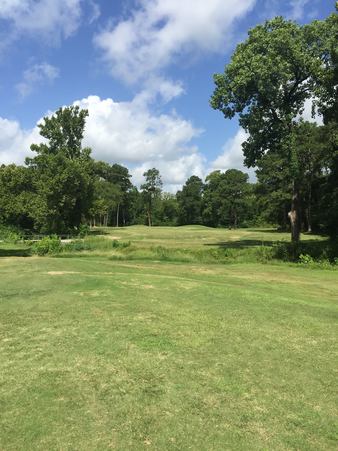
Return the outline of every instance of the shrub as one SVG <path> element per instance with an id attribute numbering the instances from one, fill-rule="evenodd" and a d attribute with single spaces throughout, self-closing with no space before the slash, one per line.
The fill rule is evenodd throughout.
<path id="1" fill-rule="evenodd" d="M 86 224 L 80 224 L 80 225 L 78 229 L 78 235 L 80 238 L 84 238 L 85 237 L 89 234 L 90 230 L 89 226 Z"/>
<path id="2" fill-rule="evenodd" d="M 55 235 L 50 235 L 52 236 L 45 237 L 38 241 L 33 243 L 33 245 L 31 249 L 33 253 L 38 255 L 41 256 L 49 254 L 56 254 L 61 252 L 62 248 L 61 240 Z"/>
<path id="3" fill-rule="evenodd" d="M 14 244 L 22 240 L 23 236 L 22 232 L 18 229 L 14 227 L 12 227 L 0 226 L 0 240 L 5 242 L 8 243 L 14 243 Z"/>
<path id="4" fill-rule="evenodd" d="M 311 264 L 315 261 L 313 259 L 310 255 L 306 254 L 300 254 L 299 257 L 299 263 L 306 264 Z"/>

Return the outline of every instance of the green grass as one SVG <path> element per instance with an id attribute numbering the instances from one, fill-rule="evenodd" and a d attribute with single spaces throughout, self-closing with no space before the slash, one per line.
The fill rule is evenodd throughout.
<path id="1" fill-rule="evenodd" d="M 164 261 L 192 263 L 225 263 L 271 262 L 275 260 L 298 261 L 300 254 L 311 256 L 308 260 L 309 266 L 318 265 L 316 262 L 327 267 L 338 257 L 338 244 L 331 243 L 325 237 L 308 234 L 303 234 L 303 239 L 298 249 L 290 246 L 290 236 L 285 233 L 279 233 L 272 229 L 240 229 L 234 230 L 216 229 L 200 226 L 170 227 L 153 227 L 135 226 L 124 228 L 103 228 L 94 230 L 89 236 L 82 240 L 76 240 L 63 246 L 62 257 L 71 257 L 80 252 L 84 255 L 91 256 L 109 255 L 109 258 L 117 260 Z"/>
<path id="2" fill-rule="evenodd" d="M 225 265 L 204 263 L 139 260 L 116 261 L 111 258 L 116 249 L 103 249 L 101 257 L 92 252 L 74 253 L 71 258 L 31 257 L 27 258 L 12 257 L 7 244 L 0 265 L 0 450 L 143 450 L 226 450 L 334 450 L 338 441 L 337 365 L 338 271 L 310 269 L 296 265 L 247 263 Z M 123 241 L 131 241 L 129 248 L 148 250 L 159 246 L 178 249 L 173 233 L 180 244 L 197 252 L 204 250 L 203 236 L 208 243 L 253 240 L 259 241 L 263 235 L 270 241 L 277 235 L 270 231 L 224 231 L 201 228 L 149 229 L 133 227 L 128 229 L 108 230 L 110 242 L 114 233 Z M 198 243 L 192 244 L 194 233 Z"/>

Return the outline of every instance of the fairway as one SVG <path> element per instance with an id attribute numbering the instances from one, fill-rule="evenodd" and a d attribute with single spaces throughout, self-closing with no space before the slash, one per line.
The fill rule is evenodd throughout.
<path id="1" fill-rule="evenodd" d="M 286 264 L 199 264 L 146 261 L 110 261 L 109 254 L 104 256 L 80 254 L 71 258 L 31 257 L 4 257 L 0 259 L 0 450 L 69 450 L 142 449 L 170 450 L 281 449 L 324 450 L 337 449 L 337 360 L 338 276 L 335 270 L 312 269 Z M 164 238 L 166 227 L 147 233 L 143 227 L 108 231 L 111 235 L 142 242 L 144 247 Z M 183 229 L 178 239 L 187 244 L 194 233 L 209 240 L 208 230 Z M 235 232 L 216 230 L 215 242 L 224 240 L 224 234 Z M 249 230 L 245 239 L 260 241 L 263 233 L 257 237 Z M 244 240 L 245 232 L 240 233 L 238 241 Z"/>

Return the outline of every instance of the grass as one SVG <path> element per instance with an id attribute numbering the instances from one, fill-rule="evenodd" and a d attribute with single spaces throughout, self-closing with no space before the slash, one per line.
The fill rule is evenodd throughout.
<path id="1" fill-rule="evenodd" d="M 247 263 L 222 265 L 190 262 L 111 260 L 115 248 L 73 254 L 71 258 L 34 257 L 21 258 L 11 254 L 9 246 L 0 263 L 0 450 L 109 450 L 145 449 L 164 450 L 264 450 L 334 450 L 338 439 L 337 378 L 337 359 L 338 277 L 336 271 L 309 269 L 298 265 Z M 147 250 L 163 246 L 179 248 L 169 233 L 175 234 L 180 245 L 188 249 L 195 232 L 197 242 L 189 248 L 196 252 L 205 250 L 202 238 L 209 243 L 254 240 L 266 235 L 270 241 L 277 235 L 270 231 L 212 231 L 203 228 L 155 229 L 134 228 L 107 231 L 106 243 L 116 235 L 123 241 L 131 241 L 130 248 Z"/>

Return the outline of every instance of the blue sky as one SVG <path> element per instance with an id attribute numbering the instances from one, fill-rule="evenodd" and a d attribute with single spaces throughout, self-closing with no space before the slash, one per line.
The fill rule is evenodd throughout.
<path id="1" fill-rule="evenodd" d="M 242 168 L 241 142 L 246 138 L 236 119 L 225 121 L 220 113 L 209 108 L 209 99 L 213 91 L 212 74 L 222 71 L 237 43 L 245 39 L 248 29 L 278 14 L 301 23 L 324 18 L 334 10 L 334 1 L 328 0 L 0 0 L 0 163 L 22 163 L 29 152 L 30 143 L 39 141 L 37 123 L 42 117 L 55 111 L 58 107 L 75 103 L 89 110 L 84 143 L 92 147 L 94 157 L 112 163 L 117 162 L 128 165 L 136 183 L 140 183 L 144 170 L 154 166 L 160 168 L 167 190 L 174 191 L 192 174 L 203 176 L 213 169 Z"/>

